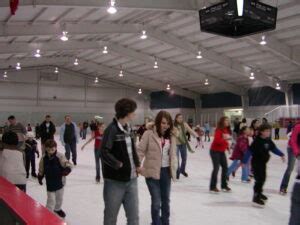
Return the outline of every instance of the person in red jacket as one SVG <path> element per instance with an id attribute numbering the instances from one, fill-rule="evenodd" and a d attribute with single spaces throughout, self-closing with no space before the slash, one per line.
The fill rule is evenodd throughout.
<path id="1" fill-rule="evenodd" d="M 211 177 L 210 186 L 210 192 L 213 193 L 218 193 L 220 192 L 218 188 L 217 187 L 217 180 L 219 168 L 220 166 L 222 167 L 222 171 L 221 188 L 223 192 L 231 192 L 231 190 L 228 186 L 227 181 L 227 169 L 228 169 L 226 156 L 225 151 L 229 149 L 229 140 L 231 140 L 231 135 L 230 122 L 228 117 L 222 117 L 219 121 L 217 125 L 217 127 L 215 131 L 214 139 L 211 146 L 210 154 L 212 161 L 213 165 L 213 169 Z"/>
<path id="2" fill-rule="evenodd" d="M 300 218 L 300 123 L 299 123 L 297 124 L 296 124 L 293 130 L 292 135 L 290 140 L 290 144 L 292 148 L 292 150 L 298 162 L 297 172 L 298 174 L 295 180 L 295 182 L 291 199 L 291 208 L 290 212 L 291 212 L 290 216 L 289 225 L 295 225 L 299 224 Z"/>
<path id="3" fill-rule="evenodd" d="M 94 145 L 94 151 L 96 170 L 96 183 L 100 183 L 101 176 L 100 175 L 100 166 L 101 156 L 100 152 L 103 138 L 105 127 L 104 123 L 101 123 L 97 122 L 97 128 L 94 132 L 93 130 L 92 133 L 91 137 L 81 148 L 81 150 L 85 150 L 84 149 L 88 144 L 94 140 L 95 140 Z"/>

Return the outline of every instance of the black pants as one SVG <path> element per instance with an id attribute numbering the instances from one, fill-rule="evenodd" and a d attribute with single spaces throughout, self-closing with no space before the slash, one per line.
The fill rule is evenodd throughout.
<path id="1" fill-rule="evenodd" d="M 222 167 L 221 182 L 221 188 L 226 188 L 227 186 L 227 172 L 228 168 L 226 155 L 225 152 L 219 152 L 211 150 L 210 153 L 213 165 L 213 170 L 211 175 L 210 188 L 211 190 L 216 188 L 219 169 L 220 165 Z"/>
<path id="2" fill-rule="evenodd" d="M 254 175 L 255 182 L 254 187 L 254 193 L 260 194 L 263 193 L 263 187 L 266 180 L 266 163 L 262 162 L 253 162 L 252 160 L 252 167 Z"/>
<path id="3" fill-rule="evenodd" d="M 31 172 L 32 176 L 34 174 L 36 174 L 35 159 L 35 153 L 30 151 L 31 152 L 26 152 L 25 157 L 26 157 L 25 168 L 26 169 L 26 173 L 29 174 L 30 166 L 31 164 Z"/>
<path id="4" fill-rule="evenodd" d="M 279 140 L 280 137 L 279 136 L 280 129 L 278 128 L 276 128 L 275 131 L 275 139 L 278 140 Z"/>

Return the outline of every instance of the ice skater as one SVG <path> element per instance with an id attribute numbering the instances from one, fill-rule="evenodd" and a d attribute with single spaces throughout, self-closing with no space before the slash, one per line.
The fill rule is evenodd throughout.
<path id="1" fill-rule="evenodd" d="M 145 176 L 147 185 L 151 196 L 151 209 L 152 225 L 170 225 L 170 203 L 171 179 L 176 180 L 177 164 L 176 147 L 176 130 L 173 129 L 173 123 L 171 115 L 165 111 L 160 111 L 155 118 L 155 124 L 145 132 L 138 146 L 137 150 L 142 167 L 138 172 Z"/>
<path id="2" fill-rule="evenodd" d="M 27 139 L 25 143 L 26 144 L 25 153 L 25 159 L 26 165 L 25 163 L 26 173 L 26 178 L 29 178 L 29 172 L 31 166 L 31 176 L 35 178 L 37 178 L 35 160 L 35 156 L 36 154 L 39 159 L 39 153 L 37 143 L 35 139 L 34 141 L 34 135 L 32 132 L 28 132 L 27 137 Z"/>
<path id="3" fill-rule="evenodd" d="M 252 154 L 252 158 L 251 162 L 255 180 L 254 189 L 253 202 L 254 206 L 263 207 L 265 206 L 265 202 L 269 199 L 263 193 L 263 187 L 267 177 L 266 172 L 267 168 L 267 164 L 270 158 L 270 151 L 277 155 L 281 157 L 283 162 L 285 161 L 284 154 L 279 150 L 270 137 L 272 127 L 267 123 L 260 125 L 259 130 L 259 136 L 254 140 L 249 149 L 246 153 L 243 161 L 243 165 L 247 164 L 249 159 Z"/>
<path id="4" fill-rule="evenodd" d="M 195 131 L 197 134 L 199 138 L 197 138 L 197 143 L 195 147 L 196 148 L 200 147 L 200 145 L 203 150 L 204 148 L 204 144 L 203 140 L 204 132 L 201 128 L 199 124 L 197 127 L 196 125 Z"/>
<path id="5" fill-rule="evenodd" d="M 129 124 L 134 119 L 137 106 L 136 102 L 130 99 L 125 98 L 120 100 L 115 104 L 116 118 L 114 118 L 112 122 L 106 129 L 104 133 L 101 149 L 101 156 L 104 180 L 103 196 L 105 205 L 104 214 L 104 225 L 116 225 L 120 207 L 123 205 L 127 220 L 127 225 L 139 225 L 139 211 L 138 190 L 137 171 L 139 170 L 140 164 L 138 156 L 136 151 L 133 132 Z"/>
<path id="6" fill-rule="evenodd" d="M 206 141 L 210 142 L 210 134 L 211 128 L 209 122 L 206 122 L 204 125 L 205 137 L 204 141 L 206 142 Z"/>
<path id="7" fill-rule="evenodd" d="M 222 167 L 221 182 L 221 188 L 223 192 L 231 192 L 231 190 L 228 186 L 227 179 L 227 171 L 228 167 L 227 164 L 227 160 L 225 152 L 229 150 L 230 144 L 229 146 L 229 141 L 232 139 L 229 118 L 227 117 L 222 117 L 219 121 L 216 129 L 214 139 L 211 146 L 210 152 L 211 160 L 212 158 L 213 170 L 211 175 L 210 186 L 210 192 L 213 193 L 219 193 L 220 191 L 217 187 L 217 181 L 219 169 L 220 165 Z"/>
<path id="8" fill-rule="evenodd" d="M 245 152 L 248 150 L 249 146 L 249 142 L 248 137 L 250 134 L 250 130 L 249 128 L 244 126 L 240 129 L 240 133 L 236 141 L 236 142 L 232 155 L 230 159 L 233 160 L 232 164 L 230 165 L 228 169 L 227 174 L 228 180 L 230 175 L 231 174 L 236 172 L 236 171 L 240 166 L 244 156 Z M 246 164 L 242 166 L 242 174 L 241 181 L 245 183 L 247 183 L 251 181 L 249 178 L 249 168 L 248 164 Z"/>
<path id="9" fill-rule="evenodd" d="M 65 123 L 61 126 L 60 133 L 60 140 L 62 144 L 65 148 L 65 155 L 68 160 L 70 160 L 71 152 L 72 154 L 72 160 L 74 165 L 77 165 L 77 144 L 79 141 L 79 136 L 78 138 L 79 132 L 77 125 L 72 121 L 72 120 L 70 115 L 66 115 L 65 118 Z"/>
<path id="10" fill-rule="evenodd" d="M 26 175 L 24 157 L 24 152 L 18 148 L 19 141 L 17 133 L 16 133 L 12 131 L 8 131 L 3 134 L 2 139 L 3 149 L 1 154 L 0 155 L 0 176 L 2 176 L 21 190 L 25 192 L 26 192 Z"/>
<path id="11" fill-rule="evenodd" d="M 190 133 L 193 136 L 198 139 L 199 139 L 198 135 L 192 130 L 186 122 L 184 122 L 182 114 L 178 114 L 175 116 L 174 127 L 178 129 L 177 144 L 177 149 L 178 165 L 177 176 L 176 174 L 177 179 L 179 179 L 181 174 L 186 177 L 188 177 L 188 173 L 186 172 L 187 156 L 187 149 L 190 152 L 194 153 L 188 141 L 186 134 L 186 132 Z M 180 162 L 180 155 L 181 157 L 181 165 Z"/>
<path id="12" fill-rule="evenodd" d="M 97 122 L 97 130 L 93 131 L 92 132 L 91 138 L 81 147 L 81 151 L 82 149 L 83 151 L 86 146 L 87 145 L 94 140 L 95 140 L 94 145 L 94 152 L 96 167 L 96 183 L 100 183 L 100 177 L 101 179 L 100 173 L 100 169 L 101 151 L 101 146 L 102 144 L 104 131 L 105 127 L 104 123 L 101 123 Z"/>
<path id="13" fill-rule="evenodd" d="M 287 167 L 284 174 L 280 187 L 280 192 L 278 192 L 282 195 L 286 195 L 287 193 L 288 186 L 290 179 L 290 177 L 294 169 L 296 158 L 294 154 L 293 150 L 291 146 L 291 139 L 292 133 L 293 131 L 291 129 L 291 132 L 287 134 L 288 139 L 289 139 L 287 148 L 288 160 Z M 300 126 L 297 126 L 297 129 L 299 129 L 294 131 L 300 133 L 300 128 Z"/>
<path id="14" fill-rule="evenodd" d="M 47 193 L 47 201 L 46 206 L 50 211 L 54 211 L 58 215 L 63 218 L 67 217 L 65 213 L 62 209 L 64 189 L 65 184 L 66 180 L 66 177 L 71 171 L 72 166 L 62 153 L 57 152 L 57 143 L 53 140 L 49 140 L 45 142 L 45 146 L 46 154 L 40 159 L 38 179 L 40 185 L 43 185 L 43 178 L 45 177 L 46 181 Z"/>
<path id="15" fill-rule="evenodd" d="M 299 142 L 300 134 L 300 123 L 296 124 L 292 133 L 290 144 L 292 148 L 294 156 L 295 156 L 298 162 L 297 175 L 294 186 L 291 201 L 291 213 L 290 218 L 289 225 L 299 225 L 300 217 L 300 140 Z"/>

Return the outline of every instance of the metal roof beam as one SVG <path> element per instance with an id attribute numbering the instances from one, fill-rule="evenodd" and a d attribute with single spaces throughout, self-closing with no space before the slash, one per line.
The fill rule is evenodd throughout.
<path id="1" fill-rule="evenodd" d="M 120 0 L 116 1 L 116 8 L 123 8 L 144 9 L 164 11 L 194 11 L 199 9 L 204 6 L 204 0 L 161 0 L 157 1 L 143 0 Z M 88 7 L 92 8 L 97 7 L 104 7 L 104 8 L 108 7 L 109 1 L 105 0 L 45 0 L 35 0 L 34 2 L 31 0 L 22 0 L 19 7 L 31 6 L 52 7 L 72 7 L 76 8 L 81 7 Z M 5 1 L 0 1 L 0 7 L 9 7 L 9 2 Z"/>

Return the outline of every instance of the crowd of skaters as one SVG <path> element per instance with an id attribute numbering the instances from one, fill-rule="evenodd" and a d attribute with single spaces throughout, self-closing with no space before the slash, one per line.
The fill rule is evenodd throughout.
<path id="1" fill-rule="evenodd" d="M 123 205 L 126 215 L 128 225 L 139 225 L 138 175 L 143 175 L 151 197 L 151 211 L 152 225 L 170 225 L 170 198 L 172 181 L 180 180 L 180 176 L 189 177 L 186 168 L 188 152 L 195 153 L 194 149 L 203 145 L 203 141 L 210 141 L 211 128 L 209 123 L 205 122 L 204 127 L 196 126 L 195 131 L 189 124 L 184 121 L 182 114 L 177 114 L 174 120 L 167 111 L 160 111 L 153 121 L 147 120 L 135 133 L 130 124 L 134 122 L 137 105 L 133 100 L 124 98 L 115 103 L 115 118 L 107 127 L 101 122 L 93 121 L 89 124 L 85 121 L 77 125 L 72 119 L 70 115 L 65 115 L 65 121 L 60 127 L 60 141 L 65 149 L 65 155 L 57 151 L 57 144 L 54 139 L 56 128 L 48 114 L 42 124 L 35 127 L 36 138 L 41 140 L 41 154 L 29 123 L 25 128 L 13 115 L 9 117 L 2 136 L 0 162 L 0 175 L 6 178 L 26 193 L 26 180 L 29 176 L 30 164 L 32 177 L 38 179 L 39 184 L 43 185 L 43 179 L 46 178 L 47 200 L 46 207 L 60 216 L 64 218 L 66 215 L 62 208 L 64 188 L 66 177 L 77 164 L 77 146 L 80 136 L 84 141 L 87 136 L 87 130 L 89 126 L 92 132 L 91 137 L 82 145 L 81 150 L 85 149 L 88 144 L 94 141 L 94 148 L 96 175 L 95 180 L 99 184 L 101 176 L 101 162 L 104 181 L 103 195 L 105 207 L 104 212 L 104 225 L 116 225 L 119 209 Z M 271 126 L 264 117 L 261 123 L 258 119 L 253 120 L 248 127 L 246 119 L 233 121 L 234 129 L 230 128 L 230 121 L 228 117 L 222 117 L 217 124 L 210 150 L 213 169 L 209 186 L 209 192 L 216 194 L 223 192 L 233 192 L 229 186 L 230 177 L 235 176 L 235 172 L 240 166 L 242 170 L 242 182 L 249 184 L 254 177 L 254 187 L 253 202 L 256 206 L 263 207 L 269 198 L 264 194 L 263 189 L 266 178 L 267 165 L 271 152 L 281 157 L 284 162 L 286 157 L 277 147 L 271 138 L 272 127 L 275 129 L 275 139 L 279 136 L 278 126 Z M 300 124 L 289 124 L 287 131 L 289 139 L 288 148 L 288 165 L 283 177 L 280 187 L 280 194 L 286 195 L 290 177 L 296 161 L 300 154 Z M 300 163 L 292 196 L 291 213 L 289 225 L 299 225 L 300 217 Z M 217 179 L 220 166 L 222 170 L 221 179 L 221 191 L 217 186 Z M 35 155 L 41 156 L 37 175 L 35 170 Z M 226 152 L 232 153 L 231 157 L 232 163 L 228 168 Z M 197 139 L 195 148 L 191 148 L 190 135 Z M 136 134 L 139 138 L 139 143 L 135 142 Z M 24 153 L 26 155 L 25 166 L 23 160 Z"/>

